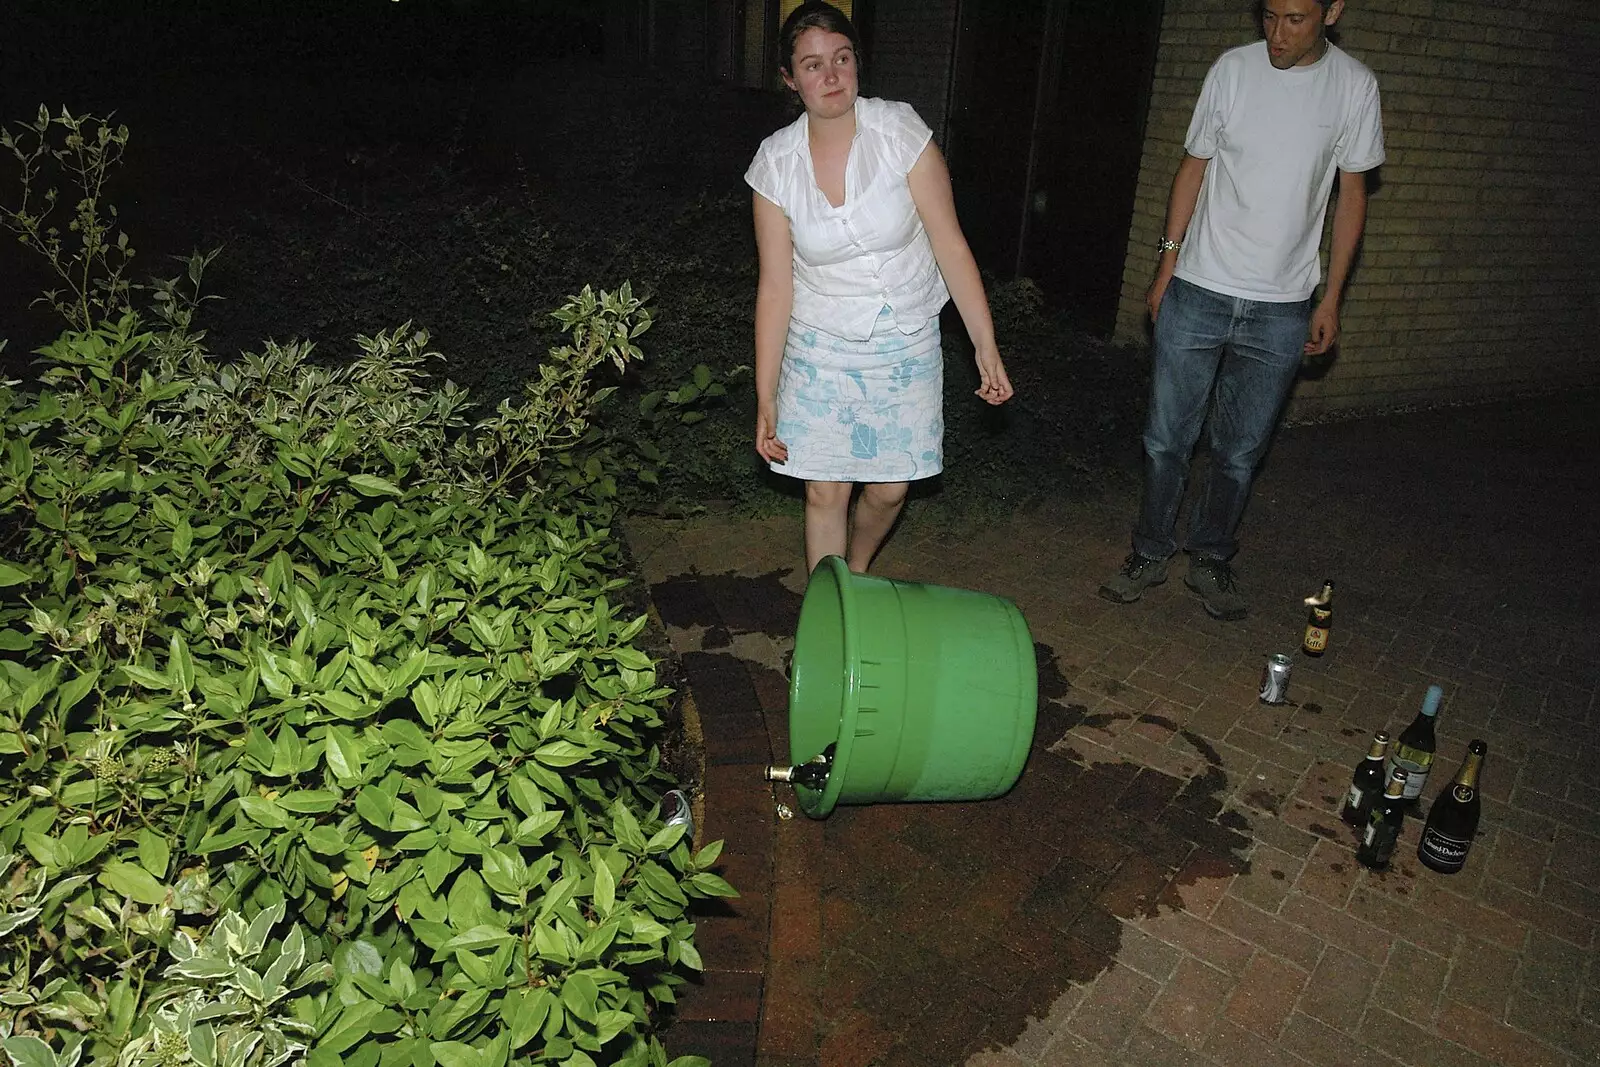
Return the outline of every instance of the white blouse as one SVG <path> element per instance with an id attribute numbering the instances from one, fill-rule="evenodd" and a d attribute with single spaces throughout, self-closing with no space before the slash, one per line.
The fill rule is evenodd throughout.
<path id="1" fill-rule="evenodd" d="M 781 208 L 789 220 L 794 252 L 793 319 L 847 339 L 867 340 L 882 308 L 889 306 L 899 329 L 907 334 L 922 329 L 950 298 L 909 188 L 908 174 L 933 134 L 908 103 L 861 97 L 855 102 L 856 132 L 845 166 L 845 203 L 834 208 L 817 185 L 808 139 L 807 115 L 764 139 L 744 178 L 754 191 Z"/>

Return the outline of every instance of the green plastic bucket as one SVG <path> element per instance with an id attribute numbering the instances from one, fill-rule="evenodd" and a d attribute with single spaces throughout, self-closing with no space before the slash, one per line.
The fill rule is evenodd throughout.
<path id="1" fill-rule="evenodd" d="M 1009 790 L 1021 773 L 1032 743 L 1037 707 L 1037 670 L 1031 634 L 1018 608 L 1005 598 L 971 591 L 853 574 L 839 556 L 828 556 L 812 572 L 801 610 L 791 670 L 789 713 L 791 763 L 803 764 L 835 744 L 831 773 L 821 786 L 795 786 L 802 810 L 814 819 L 828 816 L 836 805 L 896 801 L 961 801 L 994 798 Z"/>

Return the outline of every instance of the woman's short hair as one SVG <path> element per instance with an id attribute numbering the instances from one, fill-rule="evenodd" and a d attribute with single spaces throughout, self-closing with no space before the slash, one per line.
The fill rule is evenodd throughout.
<path id="1" fill-rule="evenodd" d="M 782 71 L 791 76 L 794 50 L 799 37 L 810 29 L 818 29 L 846 36 L 860 61 L 861 46 L 859 36 L 850 19 L 839 9 L 823 0 L 806 0 L 785 19 L 779 35 L 779 63 Z"/>

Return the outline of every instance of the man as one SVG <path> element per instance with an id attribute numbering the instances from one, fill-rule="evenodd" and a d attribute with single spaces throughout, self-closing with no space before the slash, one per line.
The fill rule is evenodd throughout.
<path id="1" fill-rule="evenodd" d="M 1146 300 L 1154 326 L 1152 391 L 1145 435 L 1146 471 L 1141 509 L 1126 562 L 1098 591 L 1108 599 L 1127 604 L 1166 579 L 1170 558 L 1177 552 L 1176 521 L 1194 445 L 1210 407 L 1210 473 L 1191 518 L 1185 548 L 1190 557 L 1186 582 L 1213 618 L 1242 619 L 1248 610 L 1230 564 L 1252 481 L 1304 355 L 1324 354 L 1337 340 L 1340 302 L 1366 218 L 1366 172 L 1384 161 L 1377 81 L 1369 69 L 1326 39 L 1343 12 L 1345 0 L 1267 0 L 1260 6 L 1264 40 L 1225 52 L 1205 78 L 1170 195 L 1159 266 Z M 1327 277 L 1321 301 L 1310 301 L 1320 276 L 1319 244 L 1336 169 L 1339 175 Z"/>

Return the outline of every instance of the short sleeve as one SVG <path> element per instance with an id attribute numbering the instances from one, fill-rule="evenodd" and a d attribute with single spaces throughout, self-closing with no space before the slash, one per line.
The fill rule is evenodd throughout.
<path id="1" fill-rule="evenodd" d="M 1220 72 L 1221 64 L 1220 60 L 1207 72 L 1185 139 L 1185 150 L 1188 155 L 1203 159 L 1210 159 L 1216 154 L 1224 110 L 1222 79 Z"/>
<path id="2" fill-rule="evenodd" d="M 778 172 L 767 144 L 763 143 L 751 163 L 744 176 L 744 181 L 757 193 L 776 205 L 783 206 L 783 200 L 779 190 Z"/>
<path id="3" fill-rule="evenodd" d="M 1335 147 L 1335 157 L 1338 168 L 1347 172 L 1355 173 L 1370 170 L 1383 163 L 1385 155 L 1379 94 L 1376 79 L 1369 74 L 1359 98 Z"/>
<path id="4" fill-rule="evenodd" d="M 888 141 L 886 154 L 889 164 L 895 172 L 902 177 L 908 174 L 933 136 L 931 128 L 923 121 L 910 104 L 902 102 L 886 102 L 884 128 Z"/>

